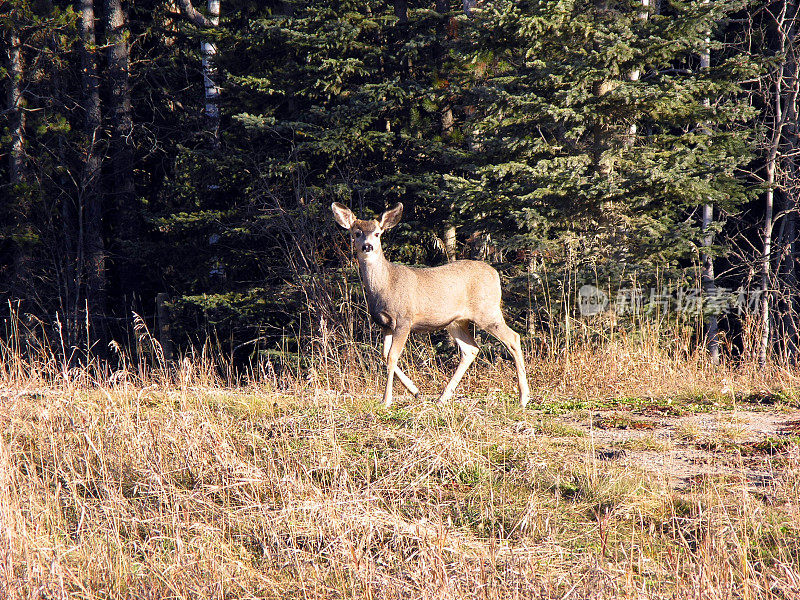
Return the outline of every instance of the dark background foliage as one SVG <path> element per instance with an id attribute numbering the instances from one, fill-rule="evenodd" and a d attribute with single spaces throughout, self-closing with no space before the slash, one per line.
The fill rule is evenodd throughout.
<path id="1" fill-rule="evenodd" d="M 793 361 L 795 340 L 797 147 L 796 0 L 747 3 L 712 0 L 707 2 L 586 0 L 518 2 L 256 2 L 223 0 L 219 24 L 205 6 L 176 2 L 6 0 L 0 4 L 6 100 L 1 123 L 3 139 L 0 293 L 9 306 L 66 347 L 103 356 L 111 339 L 130 344 L 132 311 L 154 324 L 160 304 L 179 351 L 211 341 L 241 365 L 277 350 L 299 354 L 332 332 L 345 339 L 362 336 L 345 304 L 362 302 L 346 239 L 330 219 L 330 202 L 341 201 L 363 215 L 374 215 L 397 202 L 405 203 L 404 219 L 387 244 L 391 260 L 430 266 L 462 257 L 491 260 L 504 274 L 508 312 L 518 329 L 534 332 L 554 327 L 556 312 L 572 311 L 576 287 L 589 282 L 611 290 L 637 285 L 701 285 L 707 297 L 718 288 L 761 289 L 765 303 L 756 307 L 767 325 L 764 346 Z M 715 340 L 717 321 L 700 321 L 696 342 Z M 219 86 L 219 98 L 204 98 L 204 79 Z M 723 327 L 734 340 L 739 324 L 723 318 Z"/>

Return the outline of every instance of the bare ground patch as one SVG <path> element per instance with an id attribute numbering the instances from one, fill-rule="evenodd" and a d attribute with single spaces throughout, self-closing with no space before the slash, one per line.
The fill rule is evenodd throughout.
<path id="1" fill-rule="evenodd" d="M 797 459 L 796 445 L 800 431 L 800 410 L 786 408 L 778 410 L 757 405 L 752 407 L 745 405 L 734 408 L 726 407 L 698 414 L 653 416 L 652 410 L 637 411 L 599 410 L 587 415 L 581 412 L 560 416 L 557 421 L 564 427 L 583 433 L 593 443 L 597 460 L 616 461 L 621 465 L 646 471 L 666 480 L 675 490 L 684 490 L 710 477 L 739 477 L 753 487 L 768 487 L 771 480 L 781 473 L 775 473 L 773 456 L 784 455 L 789 459 Z"/>

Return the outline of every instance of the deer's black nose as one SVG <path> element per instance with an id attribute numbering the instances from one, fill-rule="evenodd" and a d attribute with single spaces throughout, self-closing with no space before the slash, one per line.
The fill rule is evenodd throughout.
<path id="1" fill-rule="evenodd" d="M 362 246 L 362 251 L 365 252 L 370 252 L 374 249 L 373 248 L 372 244 L 367 243 Z"/>

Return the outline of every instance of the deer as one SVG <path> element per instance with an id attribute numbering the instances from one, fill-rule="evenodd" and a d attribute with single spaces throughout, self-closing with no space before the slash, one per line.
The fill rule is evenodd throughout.
<path id="1" fill-rule="evenodd" d="M 487 263 L 474 260 L 457 260 L 440 266 L 418 268 L 390 262 L 384 255 L 381 240 L 381 234 L 399 224 L 403 211 L 402 202 L 382 213 L 378 219 L 358 219 L 350 209 L 335 201 L 331 206 L 335 221 L 350 233 L 351 242 L 356 254 L 371 319 L 381 328 L 383 335 L 383 357 L 386 363 L 387 377 L 383 398 L 384 407 L 391 406 L 393 399 L 393 380 L 395 375 L 415 399 L 420 397 L 419 390 L 412 380 L 397 366 L 410 332 L 431 332 L 444 329 L 451 335 L 460 351 L 460 363 L 438 400 L 442 405 L 451 400 L 460 381 L 479 353 L 479 347 L 469 328 L 470 323 L 491 334 L 506 346 L 515 363 L 520 405 L 525 408 L 530 397 L 520 336 L 506 324 L 501 308 L 501 287 L 499 273 Z"/>

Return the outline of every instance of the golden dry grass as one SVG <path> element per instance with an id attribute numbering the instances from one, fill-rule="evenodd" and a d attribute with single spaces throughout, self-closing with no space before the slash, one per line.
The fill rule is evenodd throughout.
<path id="1" fill-rule="evenodd" d="M 694 355 L 678 357 L 653 345 L 620 338 L 530 360 L 533 410 L 521 410 L 515 402 L 513 373 L 508 362 L 481 359 L 462 384 L 462 397 L 446 408 L 404 397 L 390 411 L 377 403 L 382 376 L 374 356 L 360 368 L 330 361 L 301 379 L 270 374 L 240 386 L 222 385 L 210 364 L 185 360 L 173 372 L 132 367 L 103 375 L 101 369 L 65 369 L 53 357 L 30 362 L 6 348 L 0 397 L 0 597 L 16 598 L 719 598 L 786 599 L 800 596 L 800 471 L 796 438 L 788 436 L 773 450 L 738 446 L 743 420 L 724 417 L 715 434 L 720 450 L 695 450 L 726 467 L 679 478 L 669 469 L 633 461 L 632 453 L 662 457 L 710 441 L 686 423 L 668 440 L 646 427 L 641 437 L 606 446 L 594 423 L 613 425 L 700 411 L 718 415 L 754 400 L 770 399 L 780 411 L 795 402 L 796 374 L 782 369 L 713 368 Z M 442 388 L 449 365 L 418 342 L 410 347 L 407 368 L 428 395 Z M 768 477 L 753 480 L 753 460 Z"/>

